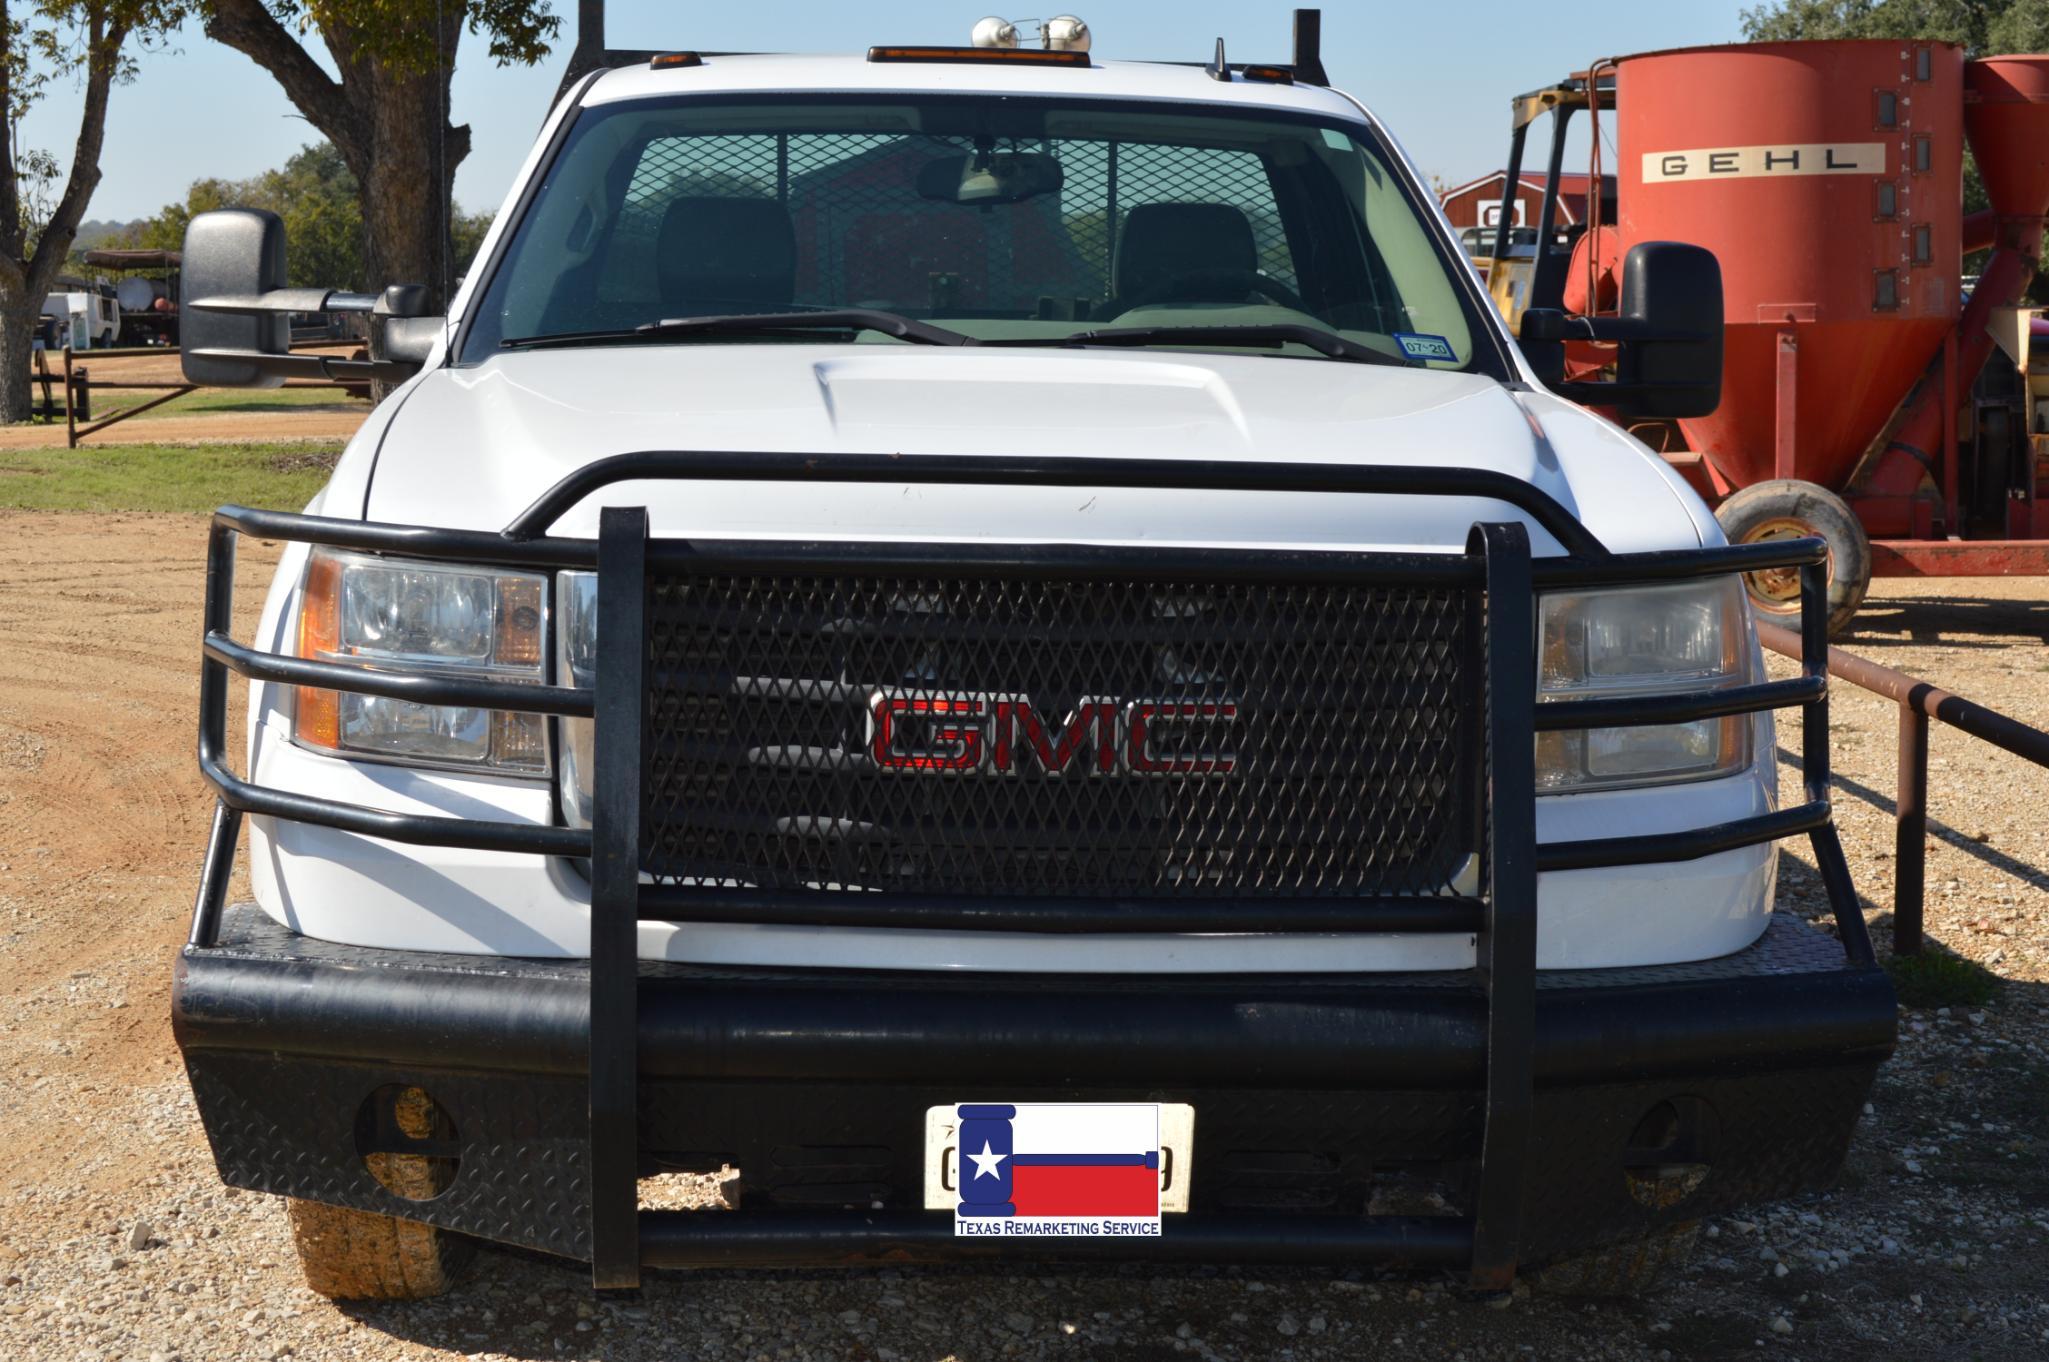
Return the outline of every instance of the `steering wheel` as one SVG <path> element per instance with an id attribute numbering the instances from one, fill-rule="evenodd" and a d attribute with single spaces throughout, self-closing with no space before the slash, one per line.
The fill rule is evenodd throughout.
<path id="1" fill-rule="evenodd" d="M 1178 273 L 1159 281 L 1125 302 L 1117 315 L 1146 306 L 1165 303 L 1216 302 L 1242 298 L 1248 293 L 1258 295 L 1287 308 L 1306 313 L 1311 310 L 1300 294 L 1280 281 L 1253 269 L 1218 267 Z"/>

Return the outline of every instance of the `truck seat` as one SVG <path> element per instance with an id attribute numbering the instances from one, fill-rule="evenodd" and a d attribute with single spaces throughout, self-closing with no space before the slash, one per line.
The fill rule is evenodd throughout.
<path id="1" fill-rule="evenodd" d="M 1243 274 L 1255 270 L 1257 254 L 1252 226 L 1244 211 L 1227 203 L 1155 203 L 1133 207 L 1127 214 L 1118 240 L 1114 269 L 1116 298 L 1124 307 L 1151 302 L 1212 301 L 1218 272 Z M 1192 292 L 1184 297 L 1175 290 L 1176 280 L 1186 280 Z"/>
<path id="2" fill-rule="evenodd" d="M 766 198 L 681 197 L 667 208 L 658 237 L 657 254 L 660 290 L 667 316 L 684 316 L 787 307 L 794 300 L 796 259 L 795 232 L 789 213 L 782 203 Z"/>

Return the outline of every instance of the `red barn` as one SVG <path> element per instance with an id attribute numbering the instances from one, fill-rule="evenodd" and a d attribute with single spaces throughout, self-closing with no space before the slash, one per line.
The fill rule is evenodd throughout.
<path id="1" fill-rule="evenodd" d="M 1506 171 L 1498 171 L 1484 177 L 1441 191 L 1440 199 L 1453 228 L 1498 227 Z M 1587 173 L 1562 173 L 1558 227 L 1572 226 L 1587 220 Z M 1535 228 L 1540 217 L 1544 183 L 1543 173 L 1524 173 L 1519 182 L 1514 205 L 1515 225 Z M 1614 177 L 1603 176 L 1603 197 L 1612 205 L 1615 193 Z M 1603 214 L 1606 220 L 1613 222 L 1612 211 Z"/>

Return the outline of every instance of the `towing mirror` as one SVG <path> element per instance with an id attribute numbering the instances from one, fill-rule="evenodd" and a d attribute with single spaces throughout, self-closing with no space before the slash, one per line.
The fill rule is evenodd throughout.
<path id="1" fill-rule="evenodd" d="M 1723 359 L 1723 305 L 1720 266 L 1712 253 L 1700 247 L 1674 242 L 1645 242 L 1632 247 L 1624 261 L 1619 313 L 1615 316 L 1579 317 L 1551 309 L 1531 309 L 1524 314 L 1520 330 L 1521 348 L 1547 386 L 1568 399 L 1588 405 L 1613 407 L 1629 418 L 1685 418 L 1709 415 L 1720 405 Z M 1616 342 L 1616 379 L 1605 382 L 1565 382 L 1564 347 L 1569 340 Z"/>
<path id="2" fill-rule="evenodd" d="M 293 377 L 339 381 L 401 382 L 418 371 L 441 336 L 442 318 L 428 316 L 428 290 L 423 285 L 392 285 L 375 294 L 286 286 L 286 238 L 281 218 L 265 210 L 229 209 L 203 213 L 191 219 L 185 238 L 181 306 L 181 363 L 186 381 L 203 386 L 273 388 Z M 367 314 L 377 322 L 370 360 L 290 352 L 290 324 L 293 314 Z"/>
<path id="3" fill-rule="evenodd" d="M 286 235 L 281 217 L 265 210 L 233 209 L 202 213 L 191 219 L 184 239 L 180 315 L 181 364 L 186 381 L 207 386 L 269 388 L 283 384 L 284 374 L 266 372 L 255 363 L 257 357 L 289 354 L 289 313 L 216 310 L 207 303 L 219 299 L 253 300 L 283 289 L 286 279 Z"/>

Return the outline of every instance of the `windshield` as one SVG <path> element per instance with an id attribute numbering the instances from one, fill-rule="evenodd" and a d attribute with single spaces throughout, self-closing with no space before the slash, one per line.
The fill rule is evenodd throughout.
<path id="1" fill-rule="evenodd" d="M 1184 327 L 1239 327 L 1233 348 L 1248 348 L 1243 328 L 1317 327 L 1410 363 L 1460 370 L 1474 362 L 1475 327 L 1438 244 L 1368 133 L 1267 113 L 1182 113 L 1162 104 L 1066 104 L 1048 100 L 932 99 L 807 98 L 774 102 L 697 99 L 594 107 L 583 112 L 531 200 L 472 314 L 461 355 L 479 363 L 510 343 L 591 332 L 590 344 L 620 343 L 637 328 L 689 318 L 865 308 L 931 322 L 979 341 L 1053 345 L 1094 329 L 1162 328 L 1162 344 L 1203 346 Z M 777 343 L 792 333 L 770 331 L 660 336 L 675 343 Z M 1313 359 L 1328 351 L 1284 340 L 1285 331 L 1256 335 L 1257 349 Z M 901 344 L 877 331 L 846 332 L 847 343 Z"/>

